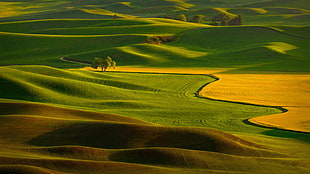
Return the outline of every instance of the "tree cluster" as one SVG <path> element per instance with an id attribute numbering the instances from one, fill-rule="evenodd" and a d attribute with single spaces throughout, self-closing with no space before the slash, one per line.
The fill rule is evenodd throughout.
<path id="1" fill-rule="evenodd" d="M 204 15 L 196 15 L 194 16 L 193 16 L 191 20 L 189 22 L 199 23 L 203 23 L 203 21 L 205 17 Z"/>
<path id="2" fill-rule="evenodd" d="M 157 44 L 166 43 L 174 41 L 174 37 L 170 35 L 168 36 L 150 36 L 146 38 L 145 43 L 153 44 Z"/>
<path id="3" fill-rule="evenodd" d="M 216 16 L 212 17 L 212 21 L 211 25 L 218 25 L 216 26 L 220 25 L 223 26 L 238 25 L 242 25 L 242 19 L 241 15 L 235 16 L 230 15 L 228 14 L 222 13 Z"/>
<path id="4" fill-rule="evenodd" d="M 201 23 L 203 23 L 203 21 L 205 18 L 205 16 L 203 15 L 196 15 L 188 19 L 186 15 L 184 14 L 180 14 L 175 17 L 169 16 L 171 15 L 157 16 L 159 17 L 168 19 L 172 19 L 186 22 Z"/>
<path id="5" fill-rule="evenodd" d="M 191 18 L 188 20 L 185 14 L 179 14 L 176 19 L 181 21 L 188 22 L 198 23 L 202 23 L 205 17 L 204 15 L 196 15 Z"/>
<path id="6" fill-rule="evenodd" d="M 118 14 L 114 14 L 113 17 L 113 19 L 121 19 L 123 17 L 116 15 Z"/>
<path id="7" fill-rule="evenodd" d="M 212 23 L 210 23 L 210 25 L 221 26 L 240 25 L 242 25 L 242 16 L 240 15 L 237 16 L 224 13 L 222 13 L 218 15 L 212 17 Z M 169 19 L 173 19 L 186 22 L 201 23 L 203 23 L 206 17 L 203 15 L 196 15 L 188 19 L 186 15 L 184 14 L 180 14 L 175 17 L 169 16 L 168 15 L 162 16 L 161 17 Z"/>
<path id="8" fill-rule="evenodd" d="M 94 63 L 92 64 L 92 68 L 97 69 L 98 67 L 102 69 L 101 70 L 102 72 L 107 70 L 110 66 L 111 67 L 115 68 L 116 66 L 116 62 L 112 60 L 112 59 L 109 55 L 107 58 L 103 59 L 104 58 L 95 57 L 94 59 Z"/>

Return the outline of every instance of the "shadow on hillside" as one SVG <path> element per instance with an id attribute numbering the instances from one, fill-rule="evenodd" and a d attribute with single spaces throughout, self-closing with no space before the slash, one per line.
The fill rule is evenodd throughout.
<path id="1" fill-rule="evenodd" d="M 230 134 L 220 131 L 209 129 L 196 128 L 174 127 L 152 126 L 137 124 L 127 124 L 112 122 L 81 122 L 46 133 L 35 138 L 28 142 L 28 144 L 39 146 L 53 146 L 74 145 L 110 149 L 127 149 L 151 147 L 161 147 L 178 148 L 192 150 L 207 151 L 244 156 L 267 156 L 278 157 L 283 155 L 269 150 L 263 146 L 250 142 Z"/>
<path id="2" fill-rule="evenodd" d="M 310 134 L 308 133 L 299 132 L 288 130 L 284 130 L 276 128 L 268 128 L 263 126 L 257 125 L 248 121 L 249 120 L 243 120 L 244 123 L 250 125 L 257 127 L 259 127 L 268 129 L 270 130 L 263 131 L 261 134 L 269 136 L 277 137 L 282 138 L 287 138 L 301 140 L 306 142 L 310 142 Z"/>
<path id="3" fill-rule="evenodd" d="M 276 129 L 272 129 L 274 130 L 270 130 L 262 132 L 263 135 L 273 136 L 283 138 L 288 138 L 301 140 L 306 142 L 310 142 L 310 135 L 309 133 L 305 133 L 289 131 Z"/>

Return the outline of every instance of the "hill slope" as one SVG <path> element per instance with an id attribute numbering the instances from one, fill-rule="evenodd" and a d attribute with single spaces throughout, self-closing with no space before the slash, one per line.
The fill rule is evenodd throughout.
<path id="1" fill-rule="evenodd" d="M 306 55 L 310 54 L 308 49 L 310 36 L 308 34 L 310 30 L 309 27 L 278 26 L 272 27 L 249 26 L 229 27 L 211 27 L 206 25 L 192 24 L 165 19 L 147 19 L 113 20 L 41 20 L 21 22 L 8 22 L 0 23 L 4 32 L 0 32 L 1 42 L 5 43 L 1 49 L 2 52 L 1 57 L 0 64 L 4 65 L 11 64 L 43 64 L 57 66 L 65 66 L 58 58 L 65 56 L 79 60 L 91 62 L 94 57 L 102 55 L 111 56 L 118 62 L 118 65 L 136 65 L 153 66 L 176 67 L 216 67 L 221 68 L 231 67 L 236 68 L 245 67 L 250 67 L 254 70 L 289 71 L 308 71 L 309 61 Z M 176 42 L 158 45 L 144 43 L 147 37 L 154 36 L 175 35 Z M 40 43 L 39 45 L 33 43 Z M 69 66 L 76 66 L 72 64 Z"/>
<path id="2" fill-rule="evenodd" d="M 259 1 L 227 1 L 215 0 L 211 1 L 193 0 L 189 1 L 179 0 L 150 0 L 146 2 L 142 0 L 128 1 L 89 1 L 83 0 L 85 1 L 52 1 L 2 2 L 0 5 L 5 11 L 0 17 L 0 21 L 40 19 L 78 18 L 91 19 L 110 19 L 116 16 L 123 18 L 144 17 L 164 17 L 175 18 L 180 14 L 185 14 L 190 21 L 195 15 L 205 15 L 203 22 L 210 23 L 213 16 L 223 13 L 228 13 L 232 15 L 242 15 L 244 19 L 244 24 L 250 25 L 253 24 L 268 24 L 303 25 L 309 25 L 309 4 L 306 0 L 291 1 L 285 0 L 273 0 L 267 1 L 263 0 Z"/>
<path id="3" fill-rule="evenodd" d="M 28 101 L 55 104 L 71 108 L 82 108 L 87 110 L 107 112 L 129 116 L 160 124 L 184 126 L 194 126 L 215 128 L 226 131 L 239 132 L 243 130 L 254 133 L 260 133 L 261 129 L 244 124 L 243 121 L 249 117 L 278 113 L 282 112 L 274 108 L 245 105 L 208 100 L 195 97 L 195 93 L 204 85 L 213 81 L 213 78 L 203 75 L 160 74 L 122 73 L 113 72 L 107 73 L 80 71 L 72 71 L 62 70 L 45 66 L 10 66 L 6 67 L 1 67 L 1 80 L 2 84 L 1 91 L 1 98 L 23 101 Z M 231 120 L 222 122 L 221 118 Z"/>
<path id="4" fill-rule="evenodd" d="M 0 172 L 41 173 L 103 173 L 113 173 L 117 172 L 138 173 L 188 173 L 219 173 L 223 172 L 236 173 L 250 172 L 255 173 L 278 173 L 280 170 L 285 173 L 298 173 L 307 172 L 309 165 L 303 155 L 292 155 L 292 149 L 283 154 L 279 153 L 277 149 L 252 142 L 236 136 L 212 129 L 158 126 L 127 117 L 68 109 L 39 104 L 28 103 L 0 102 L 1 116 L 0 168 Z M 305 148 L 304 144 L 298 143 L 299 148 Z"/>

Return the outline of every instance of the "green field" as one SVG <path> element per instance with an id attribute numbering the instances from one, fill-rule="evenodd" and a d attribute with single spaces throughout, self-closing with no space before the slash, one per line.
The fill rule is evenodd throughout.
<path id="1" fill-rule="evenodd" d="M 56 1 L 52 0 L 20 1 L 0 1 L 1 14 L 0 19 L 0 173 L 106 173 L 110 174 L 119 173 L 139 174 L 146 173 L 184 173 L 188 174 L 211 173 L 310 173 L 310 134 L 258 126 L 248 122 L 248 118 L 285 112 L 280 106 L 267 106 L 238 102 L 208 99 L 199 96 L 199 92 L 203 87 L 220 79 L 213 75 L 204 74 L 121 72 L 121 67 L 158 68 L 177 68 L 186 70 L 193 69 L 227 70 L 221 73 L 298 74 L 309 74 L 310 58 L 310 3 L 305 0 L 290 1 L 284 0 L 237 0 L 231 1 L 209 0 L 150 0 L 120 1 L 108 0 Z M 104 72 L 83 70 L 78 68 L 89 66 L 78 62 L 92 62 L 94 57 L 105 57 L 110 55 L 117 63 L 119 70 Z M 243 25 L 235 26 L 211 26 L 212 17 L 222 13 L 232 16 L 242 15 Z M 189 21 L 196 15 L 203 15 L 202 24 L 175 20 L 179 14 L 184 14 Z M 172 42 L 157 44 L 145 42 L 151 37 L 168 37 L 174 38 Z M 71 58 L 76 62 L 64 62 L 61 57 Z"/>
<path id="2" fill-rule="evenodd" d="M 308 71 L 309 61 L 307 56 L 309 53 L 309 26 L 249 26 L 227 27 L 211 27 L 206 25 L 198 24 L 189 25 L 182 22 L 178 22 L 171 24 L 168 19 L 156 20 L 157 19 L 115 20 L 108 20 L 45 20 L 21 22 L 0 23 L 0 26 L 3 26 L 3 30 L 0 34 L 1 41 L 5 44 L 0 48 L 3 53 L 1 56 L 0 64 L 4 65 L 17 64 L 38 64 L 49 65 L 58 67 L 75 66 L 71 64 L 67 64 L 57 59 L 63 56 L 85 61 L 92 61 L 93 57 L 100 55 L 110 55 L 117 61 L 119 65 L 136 65 L 166 67 L 214 67 L 225 68 L 229 67 L 256 70 L 285 71 Z M 175 35 L 177 42 L 161 45 L 157 45 L 144 43 L 146 37 L 150 36 Z M 62 25 L 65 28 L 60 28 L 56 25 Z M 80 27 L 84 25 L 90 27 Z"/>
<path id="3" fill-rule="evenodd" d="M 207 100 L 202 98 L 197 98 L 195 95 L 200 87 L 216 79 L 203 75 L 151 74 L 127 73 L 106 73 L 82 71 L 69 71 L 41 66 L 10 66 L 1 68 L 1 75 L 4 86 L 2 84 L 3 94 L 0 98 L 8 98 L 16 100 L 22 100 L 60 105 L 71 108 L 80 108 L 85 110 L 105 112 L 129 116 L 157 124 L 170 125 L 207 127 L 219 129 L 224 131 L 237 132 L 257 133 L 264 130 L 251 126 L 245 125 L 242 121 L 248 118 L 249 114 L 252 117 L 262 115 L 267 115 L 281 112 L 280 110 L 266 107 L 246 106 L 238 104 Z"/>

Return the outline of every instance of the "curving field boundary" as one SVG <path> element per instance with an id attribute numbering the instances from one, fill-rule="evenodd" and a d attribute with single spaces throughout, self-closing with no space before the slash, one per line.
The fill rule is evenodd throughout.
<path id="1" fill-rule="evenodd" d="M 246 105 L 261 106 L 280 109 L 283 113 L 278 114 L 256 117 L 244 121 L 247 123 L 265 127 L 292 131 L 306 133 L 310 133 L 310 104 L 307 99 L 310 93 L 306 90 L 310 88 L 310 75 L 277 74 L 220 74 L 223 70 L 190 69 L 172 68 L 137 68 L 123 67 L 116 71 L 137 72 L 168 73 L 197 74 L 205 74 L 215 79 L 216 80 L 203 86 L 196 92 L 196 96 L 213 100 L 242 104 Z"/>
<path id="2" fill-rule="evenodd" d="M 178 68 L 149 68 L 127 67 L 123 67 L 116 71 L 133 72 L 169 73 L 196 74 L 205 74 L 215 79 L 215 81 L 206 84 L 197 91 L 196 96 L 224 102 L 230 102 L 248 105 L 261 106 L 276 108 L 282 111 L 282 113 L 278 114 L 257 117 L 248 119 L 244 122 L 261 126 L 306 133 L 310 133 L 310 102 L 308 101 L 310 85 L 310 75 L 278 74 L 220 74 L 223 70 L 190 69 Z M 68 58 L 62 57 L 61 60 L 76 63 L 88 63 Z M 90 70 L 87 67 L 82 69 Z"/>
<path id="3" fill-rule="evenodd" d="M 204 97 L 211 98 L 216 100 L 229 101 L 245 104 L 256 103 L 253 105 L 259 105 L 273 107 L 277 108 L 283 111 L 283 113 L 252 118 L 248 119 L 249 122 L 261 126 L 306 133 L 310 133 L 310 104 L 309 99 L 310 79 L 310 75 L 279 74 L 217 74 L 219 79 L 216 83 L 212 83 L 202 88 L 199 94 Z"/>

